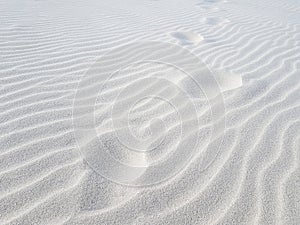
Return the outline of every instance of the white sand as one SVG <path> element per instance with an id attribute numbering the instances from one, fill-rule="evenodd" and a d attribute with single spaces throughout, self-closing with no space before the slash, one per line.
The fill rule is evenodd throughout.
<path id="1" fill-rule="evenodd" d="M 173 225 L 218 224 L 231 225 L 275 224 L 300 225 L 300 13 L 300 2 L 296 0 L 167 0 L 92 0 L 66 1 L 34 0 L 22 1 L 0 1 L 0 225 L 96 224 L 106 225 L 121 224 L 151 225 L 168 224 Z M 211 81 L 208 68 L 200 68 L 205 77 L 192 74 L 192 79 L 181 71 L 168 65 L 150 62 L 140 63 L 123 68 L 110 78 L 108 73 L 124 61 L 142 58 L 138 47 L 127 50 L 101 61 L 101 56 L 117 47 L 140 40 L 171 43 L 194 54 L 207 65 L 219 85 L 217 89 Z M 153 46 L 153 52 L 147 50 L 147 45 L 138 44 L 149 52 L 145 56 L 160 61 L 170 53 L 170 59 L 194 69 L 194 61 L 182 52 Z M 129 166 L 142 167 L 131 172 L 117 167 L 102 159 L 106 148 L 115 159 Z M 85 85 L 82 92 L 78 92 L 78 86 L 93 65 L 100 66 L 94 71 L 100 74 L 96 81 Z M 95 105 L 96 138 L 89 128 L 88 120 Z M 150 171 L 150 166 L 158 164 L 158 170 Z M 98 90 L 93 96 L 84 90 Z M 203 84 L 204 91 L 200 92 L 197 82 Z M 137 150 L 154 150 L 149 152 L 130 151 Z M 84 108 L 73 109 L 80 103 Z M 95 97 L 96 105 L 90 104 Z M 98 84 L 102 86 L 101 90 L 96 89 Z M 131 132 L 138 138 L 132 139 Z M 147 98 L 148 94 L 157 98 Z"/>

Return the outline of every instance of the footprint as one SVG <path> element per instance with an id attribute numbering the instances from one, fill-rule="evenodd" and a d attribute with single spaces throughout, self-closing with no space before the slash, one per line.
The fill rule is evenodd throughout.
<path id="1" fill-rule="evenodd" d="M 202 41 L 204 40 L 203 36 L 199 34 L 191 32 L 175 32 L 171 33 L 171 36 L 177 39 L 181 45 L 190 45 L 194 44 L 194 45 L 198 44 Z"/>
<path id="2" fill-rule="evenodd" d="M 211 4 L 219 2 L 219 0 L 202 0 L 202 2 L 201 0 L 202 4 Z"/>
<path id="3" fill-rule="evenodd" d="M 205 24 L 212 25 L 222 25 L 230 22 L 230 20 L 228 19 L 224 19 L 216 17 L 207 17 L 209 18 L 204 18 L 199 21 Z"/>
<path id="4" fill-rule="evenodd" d="M 242 78 L 240 74 L 233 73 L 225 69 L 214 69 L 212 68 L 211 70 L 214 76 L 220 87 L 221 92 L 223 92 L 239 88 L 239 87 L 243 86 L 243 82 Z"/>
<path id="5" fill-rule="evenodd" d="M 203 9 L 209 10 L 211 11 L 215 11 L 219 9 L 217 6 L 218 4 L 222 3 L 226 3 L 229 1 L 225 0 L 203 0 L 201 1 L 196 5 L 202 8 Z"/>
<path id="6" fill-rule="evenodd" d="M 79 212 L 89 212 L 105 210 L 116 207 L 121 204 L 126 202 L 132 198 L 137 194 L 137 190 L 135 188 L 117 184 L 110 181 L 96 173 L 92 171 L 89 171 L 85 178 L 84 182 L 82 182 L 80 198 L 79 199 L 79 206 L 78 208 Z"/>
<path id="7" fill-rule="evenodd" d="M 218 11 L 219 9 L 217 6 L 205 5 L 198 4 L 197 6 L 204 10 L 208 10 L 212 12 Z"/>
<path id="8" fill-rule="evenodd" d="M 241 75 L 233 73 L 225 69 L 211 69 L 212 74 L 214 78 L 218 84 L 220 89 L 220 92 L 223 92 L 236 89 L 243 86 L 243 83 Z M 202 77 L 198 77 L 193 77 L 193 79 L 188 78 L 184 79 L 179 82 L 179 86 L 181 87 L 188 93 L 195 98 L 204 98 L 205 94 L 199 92 L 199 85 L 205 86 L 208 87 L 211 85 L 211 81 L 206 76 Z M 213 97 L 217 96 L 220 93 L 213 93 L 215 94 Z"/>
<path id="9" fill-rule="evenodd" d="M 203 0 L 198 4 L 203 4 L 201 5 L 207 4 L 205 5 L 210 4 L 222 3 L 226 3 L 229 1 L 225 0 Z"/>

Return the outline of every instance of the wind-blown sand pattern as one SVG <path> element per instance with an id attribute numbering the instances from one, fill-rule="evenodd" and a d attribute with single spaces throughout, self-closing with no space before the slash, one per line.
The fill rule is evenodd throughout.
<path id="1" fill-rule="evenodd" d="M 0 225 L 61 224 L 69 225 L 90 224 L 152 224 L 189 225 L 200 224 L 249 225 L 275 224 L 300 225 L 300 40 L 300 1 L 205 0 L 169 1 L 160 0 L 64 1 L 37 0 L 23 1 L 0 1 Z M 200 143 L 195 154 L 182 169 L 164 182 L 144 187 L 126 186 L 110 180 L 96 172 L 79 149 L 73 117 L 81 121 L 74 112 L 73 107 L 78 85 L 95 61 L 113 48 L 141 40 L 171 43 L 190 51 L 208 66 L 219 85 L 220 91 L 208 99 L 191 80 L 182 78 L 182 72 L 168 66 L 149 62 L 131 65 L 121 70 L 110 80 L 105 77 L 97 82 L 106 84 L 98 95 L 95 107 L 95 120 L 98 138 L 102 141 L 116 159 L 130 165 L 147 166 L 160 162 L 172 155 L 182 156 L 177 147 L 186 142 L 187 150 L 196 140 Z M 148 149 L 158 146 L 155 152 L 146 155 L 128 151 L 119 144 L 113 131 L 110 110 L 111 103 L 120 90 L 128 86 L 133 89 L 123 91 L 116 105 L 116 118 L 113 122 L 121 133 L 126 127 L 122 120 L 127 103 L 135 99 L 139 100 L 132 109 L 129 119 L 133 125 L 132 132 L 141 139 L 151 137 L 147 142 L 127 142 L 137 148 Z M 140 100 L 139 96 L 154 92 L 169 98 L 184 116 L 179 116 L 171 105 L 156 98 Z M 221 95 L 224 101 L 225 114 L 212 118 L 210 114 L 211 107 L 218 106 L 219 102 L 211 100 Z M 192 114 L 191 106 L 180 93 L 184 89 L 192 98 L 198 113 Z M 225 132 L 216 132 L 216 136 L 210 139 L 214 126 L 225 120 Z M 89 149 L 97 148 L 95 137 L 88 137 L 82 141 Z M 151 78 L 167 76 L 177 87 Z M 133 50 L 122 54 L 125 59 L 131 55 L 139 55 Z M 180 127 L 192 127 L 180 137 Z M 200 78 L 203 85 L 209 88 L 210 82 Z M 98 156 L 89 150 L 89 157 L 96 160 Z M 173 54 L 174 59 L 183 60 L 179 55 Z M 84 102 L 88 96 L 78 100 Z M 193 126 L 198 119 L 199 126 Z M 212 147 L 206 149 L 209 142 Z"/>

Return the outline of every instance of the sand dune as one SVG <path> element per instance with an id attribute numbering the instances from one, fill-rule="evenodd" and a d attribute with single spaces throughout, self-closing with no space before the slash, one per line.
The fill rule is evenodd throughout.
<path id="1" fill-rule="evenodd" d="M 72 1 L 13 1 L 0 2 L 0 202 L 0 225 L 61 224 L 121 224 L 176 224 L 180 225 L 209 224 L 277 224 L 300 225 L 300 123 L 300 3 L 294 0 L 280 1 L 218 0 L 156 1 L 152 0 Z"/>

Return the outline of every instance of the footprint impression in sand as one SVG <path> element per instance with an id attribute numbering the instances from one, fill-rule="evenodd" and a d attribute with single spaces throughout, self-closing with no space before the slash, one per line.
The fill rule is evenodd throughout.
<path id="1" fill-rule="evenodd" d="M 196 45 L 200 43 L 200 42 L 204 40 L 203 36 L 199 34 L 191 32 L 185 31 L 187 32 L 175 32 L 171 33 L 171 36 L 176 39 L 178 40 L 179 44 L 184 45 Z"/>

